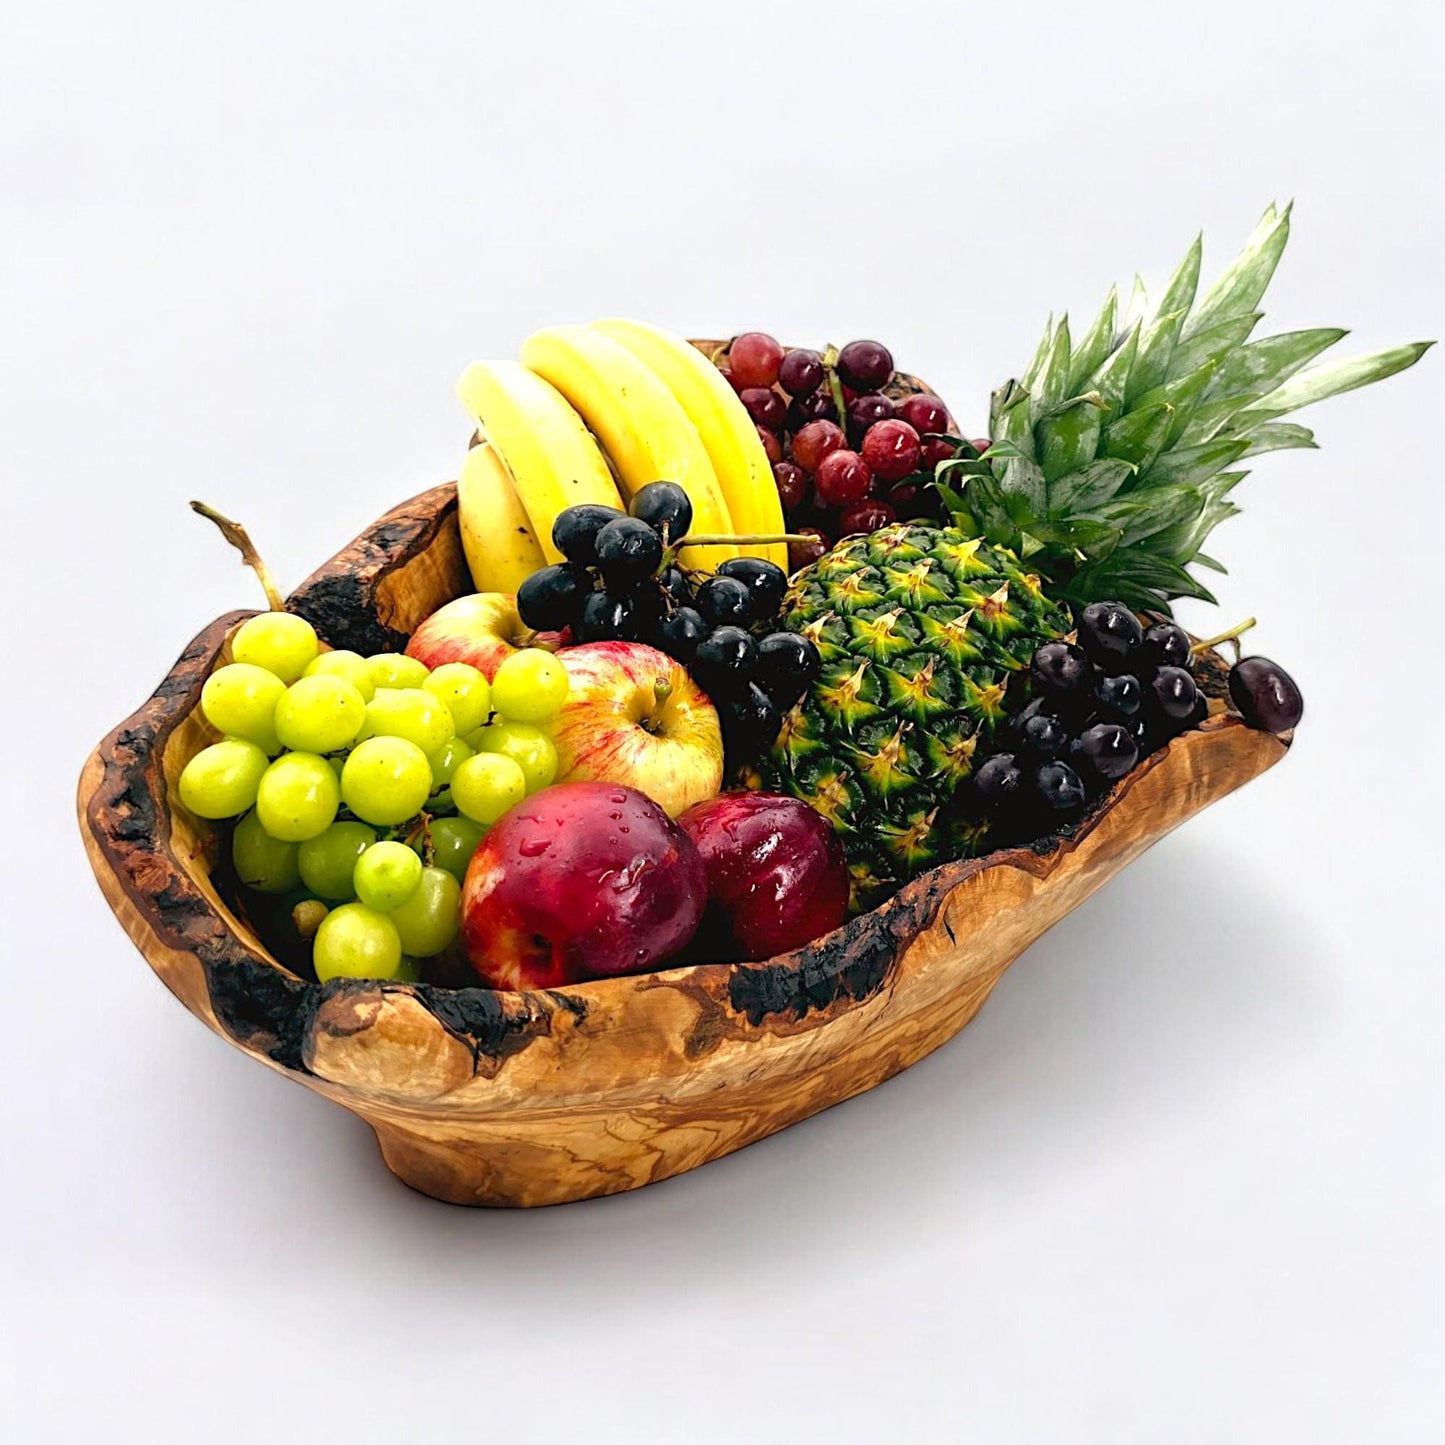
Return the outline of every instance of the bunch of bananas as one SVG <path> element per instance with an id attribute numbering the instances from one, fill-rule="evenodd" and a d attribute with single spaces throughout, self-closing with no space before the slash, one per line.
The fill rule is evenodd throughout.
<path id="1" fill-rule="evenodd" d="M 552 540 L 552 524 L 561 510 L 582 502 L 622 508 L 647 483 L 665 479 L 682 485 L 693 503 L 695 534 L 716 537 L 783 534 L 782 509 L 768 459 L 753 421 L 723 374 L 684 338 L 638 321 L 604 320 L 585 326 L 558 326 L 537 331 L 522 347 L 521 361 L 478 361 L 466 368 L 457 391 L 477 425 L 481 439 L 464 461 L 458 481 L 461 536 L 477 590 L 511 592 L 531 573 L 561 557 Z M 684 566 L 710 571 L 732 556 L 754 555 L 788 566 L 784 543 L 690 546 L 680 554 Z"/>

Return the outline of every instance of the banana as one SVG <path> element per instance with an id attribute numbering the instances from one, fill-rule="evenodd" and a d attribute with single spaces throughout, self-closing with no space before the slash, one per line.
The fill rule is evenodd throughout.
<path id="1" fill-rule="evenodd" d="M 731 386 L 713 364 L 685 338 L 649 324 L 625 319 L 607 319 L 594 322 L 590 328 L 616 340 L 646 365 L 668 386 L 697 430 L 710 459 L 737 534 L 779 535 L 787 530 L 770 463 L 751 418 Z M 744 554 L 763 557 L 788 570 L 787 544 L 741 544 Z"/>
<path id="2" fill-rule="evenodd" d="M 485 439 L 469 451 L 460 470 L 457 483 L 461 540 L 476 591 L 514 593 L 522 581 L 547 563 L 530 520 L 518 496 L 512 478 L 497 450 Z"/>
<path id="3" fill-rule="evenodd" d="M 577 503 L 597 503 L 622 509 L 622 500 L 595 438 L 567 400 L 548 382 L 515 361 L 487 361 L 470 364 L 457 383 L 458 394 L 505 465 L 536 540 L 548 563 L 563 560 L 552 540 L 552 525 L 560 511 Z"/>
<path id="4" fill-rule="evenodd" d="M 607 451 L 628 498 L 644 485 L 658 479 L 680 483 L 693 503 L 695 533 L 731 536 L 736 530 L 705 446 L 692 422 L 666 385 L 627 348 L 603 334 L 576 325 L 539 330 L 523 344 L 522 363 L 563 393 Z M 681 556 L 688 566 L 710 570 L 739 553 L 735 545 L 685 548 Z"/>

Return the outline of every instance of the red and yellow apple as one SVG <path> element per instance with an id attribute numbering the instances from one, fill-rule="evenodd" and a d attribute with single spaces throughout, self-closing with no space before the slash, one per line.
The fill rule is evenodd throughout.
<path id="1" fill-rule="evenodd" d="M 560 640 L 557 633 L 535 634 L 521 621 L 513 594 L 496 592 L 469 594 L 444 605 L 425 620 L 412 635 L 405 652 L 432 670 L 448 662 L 465 662 L 479 669 L 491 681 L 502 662 L 516 651 L 528 647 L 554 648 Z"/>
<path id="2" fill-rule="evenodd" d="M 662 652 L 641 643 L 606 641 L 565 648 L 557 654 L 567 671 L 571 687 L 561 710 L 541 727 L 551 735 L 559 756 L 558 782 L 604 781 L 637 788 L 675 818 L 693 805 L 718 793 L 723 775 L 723 746 L 716 708 L 680 664 Z"/>
<path id="3" fill-rule="evenodd" d="M 511 809 L 491 828 L 470 860 L 459 908 L 466 953 L 484 984 L 503 990 L 544 989 L 595 978 L 650 971 L 680 952 L 693 937 L 706 905 L 708 881 L 694 842 L 657 804 L 637 791 L 614 783 L 571 783 L 546 788 Z"/>

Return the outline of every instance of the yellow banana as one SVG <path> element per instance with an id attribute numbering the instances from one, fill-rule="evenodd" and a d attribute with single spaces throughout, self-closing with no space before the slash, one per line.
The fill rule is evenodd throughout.
<path id="1" fill-rule="evenodd" d="M 544 379 L 514 361 L 493 361 L 472 363 L 458 380 L 457 393 L 511 473 L 517 495 L 547 562 L 561 561 L 561 554 L 552 541 L 552 526 L 559 512 L 577 503 L 597 503 L 622 509 L 622 500 L 596 440 L 566 398 Z"/>
<path id="2" fill-rule="evenodd" d="M 607 319 L 594 322 L 592 328 L 626 347 L 667 385 L 697 430 L 708 453 L 737 535 L 778 535 L 786 531 L 781 504 L 769 462 L 754 423 L 730 384 L 705 356 L 681 336 L 649 324 L 623 319 Z M 786 543 L 740 545 L 741 552 L 770 560 L 788 571 Z"/>
<path id="3" fill-rule="evenodd" d="M 682 486 L 693 503 L 695 533 L 730 536 L 736 531 L 705 446 L 688 416 L 666 385 L 628 349 L 606 336 L 577 325 L 542 329 L 524 343 L 521 362 L 567 397 L 605 449 L 629 498 L 650 481 L 671 480 Z M 686 548 L 681 556 L 687 565 L 710 570 L 739 552 L 735 545 Z"/>
<path id="4" fill-rule="evenodd" d="M 457 480 L 461 540 L 476 591 L 514 593 L 522 581 L 547 563 L 530 520 L 516 492 L 513 480 L 497 450 L 485 439 L 467 452 Z"/>

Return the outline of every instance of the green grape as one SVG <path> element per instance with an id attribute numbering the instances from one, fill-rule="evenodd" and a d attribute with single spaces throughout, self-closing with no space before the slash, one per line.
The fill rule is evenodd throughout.
<path id="1" fill-rule="evenodd" d="M 485 827 L 467 817 L 449 817 L 433 820 L 428 829 L 432 851 L 433 864 L 449 873 L 460 882 L 464 882 L 468 866 L 486 831 Z M 419 840 L 412 846 L 421 849 L 423 843 Z"/>
<path id="2" fill-rule="evenodd" d="M 275 839 L 266 832 L 257 813 L 252 811 L 242 818 L 235 828 L 232 839 L 232 861 L 238 878 L 247 886 L 262 892 L 273 894 L 287 893 L 300 884 L 297 844 Z"/>
<path id="3" fill-rule="evenodd" d="M 333 822 L 322 834 L 299 843 L 298 862 L 302 881 L 309 890 L 324 899 L 347 902 L 358 895 L 353 882 L 353 873 L 359 859 L 376 840 L 375 831 L 363 823 L 351 821 Z"/>
<path id="4" fill-rule="evenodd" d="M 469 732 L 486 722 L 492 709 L 491 691 L 485 675 L 478 669 L 466 663 L 453 662 L 440 665 L 432 672 L 421 686 L 442 700 L 451 715 L 458 734 Z"/>
<path id="5" fill-rule="evenodd" d="M 540 648 L 527 648 L 508 655 L 498 668 L 492 683 L 492 705 L 505 719 L 529 723 L 541 722 L 551 717 L 562 707 L 569 690 L 569 678 L 565 668 L 555 655 Z"/>
<path id="6" fill-rule="evenodd" d="M 548 786 L 555 780 L 558 768 L 558 759 L 555 747 L 550 738 L 538 728 L 528 723 L 506 721 L 492 724 L 473 733 L 466 741 L 480 752 L 500 754 L 513 760 L 520 767 L 526 782 L 526 792 L 530 794 Z"/>
<path id="7" fill-rule="evenodd" d="M 270 755 L 281 751 L 274 729 L 274 717 L 277 705 L 285 692 L 285 684 L 271 672 L 251 664 L 232 663 L 218 669 L 209 676 L 202 689 L 201 708 L 208 721 L 222 733 L 256 743 Z"/>
<path id="8" fill-rule="evenodd" d="M 419 660 L 400 653 L 378 653 L 366 659 L 370 670 L 372 682 L 376 688 L 420 688 L 425 681 L 429 671 Z"/>
<path id="9" fill-rule="evenodd" d="M 318 979 L 323 982 L 336 977 L 368 978 L 387 980 L 395 978 L 401 963 L 401 944 L 398 930 L 389 917 L 359 903 L 346 903 L 332 910 L 320 924 L 313 944 L 313 965 Z"/>
<path id="10" fill-rule="evenodd" d="M 229 738 L 201 750 L 185 766 L 177 783 L 182 803 L 199 818 L 217 819 L 239 816 L 255 803 L 260 781 L 270 764 L 266 752 L 252 741 Z"/>
<path id="11" fill-rule="evenodd" d="M 350 810 L 366 822 L 382 826 L 399 824 L 416 815 L 426 802 L 432 787 L 432 778 L 426 755 L 416 744 L 401 738 L 388 736 L 371 738 L 358 744 L 346 759 L 341 775 L 341 796 Z"/>
<path id="12" fill-rule="evenodd" d="M 528 794 L 527 779 L 522 767 L 511 757 L 495 752 L 480 752 L 463 762 L 456 770 L 451 781 L 452 799 L 459 812 L 474 822 L 489 826 Z"/>
<path id="13" fill-rule="evenodd" d="M 277 705 L 275 716 L 276 736 L 285 747 L 297 751 L 328 753 L 344 747 L 356 737 L 366 716 L 367 703 L 355 686 L 338 676 L 323 675 L 300 678 L 289 687 Z"/>
<path id="14" fill-rule="evenodd" d="M 460 925 L 459 914 L 460 884 L 451 873 L 439 867 L 428 867 L 423 870 L 420 882 L 406 901 L 387 915 L 396 926 L 404 952 L 415 957 L 431 957 L 443 951 L 458 934 Z"/>
<path id="15" fill-rule="evenodd" d="M 460 738 L 453 738 L 428 757 L 435 787 L 443 787 L 449 785 L 458 766 L 473 755 L 473 749 Z"/>
<path id="16" fill-rule="evenodd" d="M 365 721 L 361 730 L 361 737 L 391 736 L 404 738 L 416 744 L 426 755 L 434 754 L 455 735 L 455 726 L 445 704 L 430 692 L 420 688 L 379 688 L 365 711 Z"/>
<path id="17" fill-rule="evenodd" d="M 362 696 L 364 702 L 369 702 L 374 694 L 375 686 L 367 659 L 353 651 L 341 649 L 320 653 L 305 669 L 303 677 L 326 675 L 338 676 L 351 683 Z"/>
<path id="18" fill-rule="evenodd" d="M 273 837 L 290 842 L 299 842 L 318 836 L 331 825 L 341 800 L 340 789 L 335 774 L 323 758 L 311 753 L 295 752 L 284 754 L 269 765 L 259 784 L 256 812 L 267 832 Z"/>
<path id="19" fill-rule="evenodd" d="M 421 982 L 421 972 L 419 961 L 404 955 L 397 971 L 391 980 L 395 982 L 416 983 Z"/>
<path id="20" fill-rule="evenodd" d="M 368 906 L 382 912 L 390 912 L 405 902 L 416 889 L 422 878 L 423 869 L 421 860 L 413 850 L 400 842 L 384 841 L 367 848 L 356 861 L 354 882 L 357 897 Z"/>
<path id="21" fill-rule="evenodd" d="M 286 683 L 295 681 L 318 654 L 319 642 L 314 629 L 305 619 L 291 613 L 272 611 L 255 615 L 240 626 L 232 640 L 232 655 L 236 662 L 253 664 L 274 674 Z"/>

